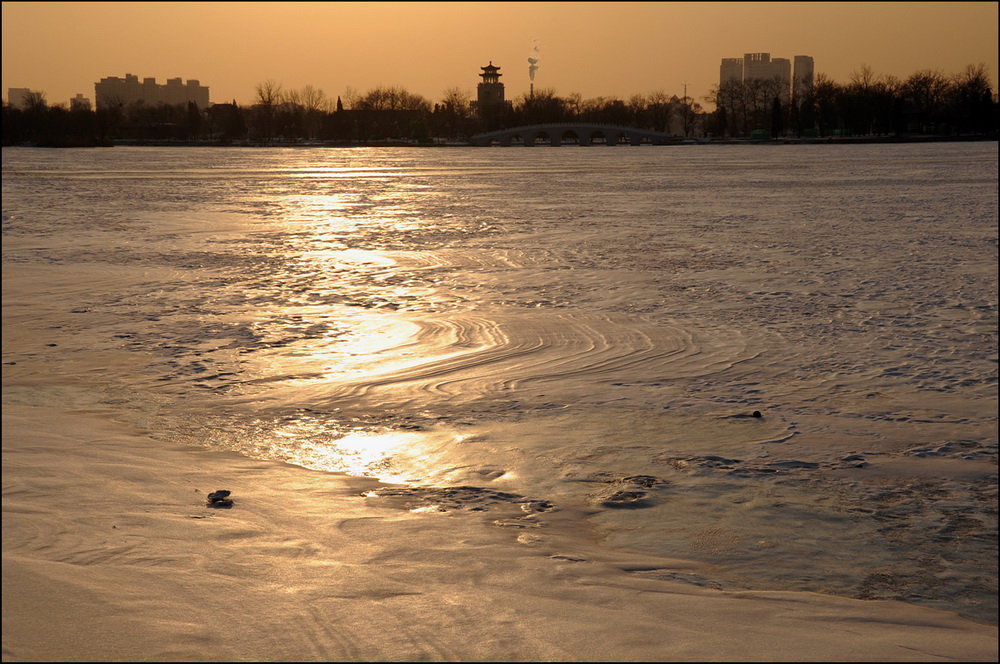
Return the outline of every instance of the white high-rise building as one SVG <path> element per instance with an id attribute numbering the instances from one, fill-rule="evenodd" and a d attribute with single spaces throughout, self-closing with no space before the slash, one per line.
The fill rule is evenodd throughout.
<path id="1" fill-rule="evenodd" d="M 743 59 L 743 81 L 751 79 L 771 80 L 777 77 L 790 81 L 790 62 L 786 59 L 771 59 L 770 53 L 746 53 Z"/>
<path id="2" fill-rule="evenodd" d="M 796 79 L 807 82 L 811 87 L 813 75 L 813 59 L 809 56 L 795 56 L 794 75 L 792 61 L 786 58 L 772 58 L 770 53 L 747 53 L 741 58 L 722 58 L 720 69 L 720 86 L 729 81 L 745 82 L 754 79 L 767 81 L 780 80 L 783 84 L 783 97 L 792 94 Z"/>
<path id="3" fill-rule="evenodd" d="M 70 110 L 90 111 L 92 107 L 91 102 L 89 98 L 84 97 L 82 93 L 77 93 L 75 97 L 70 100 Z"/>
<path id="4" fill-rule="evenodd" d="M 731 80 L 742 81 L 743 77 L 743 58 L 726 58 L 722 60 L 720 68 L 720 85 Z"/>
<path id="5" fill-rule="evenodd" d="M 792 87 L 793 98 L 801 101 L 812 89 L 814 80 L 814 62 L 812 56 L 796 55 L 794 59 Z"/>
<path id="6" fill-rule="evenodd" d="M 185 83 L 179 78 L 169 79 L 165 85 L 156 84 L 155 78 L 144 78 L 141 83 L 136 75 L 126 74 L 125 78 L 107 77 L 95 84 L 95 94 L 97 107 L 113 104 L 129 105 L 140 101 L 148 105 L 154 106 L 161 103 L 172 105 L 185 104 L 193 102 L 201 109 L 209 107 L 209 87 L 200 85 L 198 80 L 189 80 Z"/>
<path id="7" fill-rule="evenodd" d="M 26 108 L 32 91 L 27 88 L 8 88 L 8 102 L 11 107 L 22 109 Z"/>

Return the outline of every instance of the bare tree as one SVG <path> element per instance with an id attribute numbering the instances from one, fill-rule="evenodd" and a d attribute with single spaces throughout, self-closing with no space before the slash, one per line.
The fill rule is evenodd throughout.
<path id="1" fill-rule="evenodd" d="M 296 89 L 289 89 L 282 92 L 279 96 L 279 105 L 291 105 L 300 106 L 302 105 L 300 91 Z"/>
<path id="2" fill-rule="evenodd" d="M 564 121 L 565 115 L 565 107 L 563 101 L 552 88 L 536 88 L 531 95 L 525 94 L 519 97 L 515 102 L 515 112 L 520 113 L 522 123 L 527 124 L 538 124 Z"/>
<path id="3" fill-rule="evenodd" d="M 775 98 L 779 99 L 780 103 L 784 104 L 789 100 L 790 86 L 789 81 L 779 76 L 775 76 L 769 79 L 765 79 L 762 84 L 762 91 L 765 96 L 765 100 L 768 105 L 772 105 Z"/>
<path id="4" fill-rule="evenodd" d="M 582 96 L 578 93 L 570 93 L 564 100 L 564 104 L 567 112 L 571 115 L 573 119 L 578 119 L 579 116 L 582 110 Z"/>
<path id="5" fill-rule="evenodd" d="M 732 136 L 742 135 L 746 133 L 749 122 L 749 106 L 745 87 L 742 81 L 734 79 L 730 79 L 721 83 L 714 91 L 711 98 L 717 109 L 717 115 L 724 119 L 719 130 Z"/>
<path id="6" fill-rule="evenodd" d="M 295 94 L 304 112 L 304 129 L 308 138 L 316 138 L 319 133 L 323 116 L 330 112 L 332 104 L 325 94 L 322 89 L 315 88 L 311 85 L 306 85 Z"/>
<path id="7" fill-rule="evenodd" d="M 445 90 L 441 105 L 437 109 L 437 114 L 441 118 L 438 129 L 440 133 L 450 139 L 456 139 L 468 125 L 472 118 L 471 94 L 457 87 L 451 87 Z"/>
<path id="8" fill-rule="evenodd" d="M 607 97 L 603 96 L 584 101 L 583 105 L 584 113 L 588 118 L 590 122 L 613 125 L 623 126 L 628 124 L 628 109 L 623 101 L 615 97 Z"/>
<path id="9" fill-rule="evenodd" d="M 983 63 L 976 65 L 967 65 L 963 71 L 953 77 L 952 101 L 952 113 L 956 117 L 959 132 L 968 131 L 983 132 L 988 130 L 991 115 L 995 114 L 995 105 L 988 67 Z"/>
<path id="10" fill-rule="evenodd" d="M 341 96 L 342 102 L 344 106 L 347 110 L 352 110 L 356 108 L 360 95 L 358 91 L 352 86 L 347 86 Z"/>
<path id="11" fill-rule="evenodd" d="M 630 124 L 635 127 L 643 127 L 647 108 L 647 100 L 645 96 L 641 94 L 633 94 L 626 103 L 631 119 Z"/>
<path id="12" fill-rule="evenodd" d="M 773 138 L 783 133 L 785 124 L 784 119 L 787 113 L 786 106 L 790 101 L 790 82 L 782 77 L 777 75 L 771 78 L 763 80 L 761 88 L 762 104 L 770 109 L 770 131 Z"/>
<path id="13" fill-rule="evenodd" d="M 814 110 L 821 137 L 842 128 L 841 101 L 844 95 L 842 87 L 826 75 L 822 73 L 818 73 L 815 78 L 813 89 L 813 96 Z"/>
<path id="14" fill-rule="evenodd" d="M 270 78 L 257 85 L 255 89 L 257 100 L 258 129 L 260 134 L 260 138 L 265 142 L 269 142 L 273 135 L 276 106 L 281 103 L 283 94 L 281 84 Z"/>
<path id="15" fill-rule="evenodd" d="M 305 85 L 298 93 L 298 97 L 300 102 L 307 111 L 329 112 L 331 109 L 331 104 L 329 100 L 322 89 L 315 88 L 311 85 Z"/>
<path id="16" fill-rule="evenodd" d="M 860 70 L 851 71 L 850 80 L 850 84 L 856 88 L 866 92 L 874 88 L 880 77 L 869 65 L 863 64 Z"/>
<path id="17" fill-rule="evenodd" d="M 33 113 L 44 112 L 48 106 L 47 100 L 45 98 L 45 93 L 40 91 L 29 91 L 23 101 L 24 110 Z"/>
<path id="18" fill-rule="evenodd" d="M 875 72 L 869 65 L 865 64 L 858 70 L 853 71 L 850 76 L 850 80 L 843 98 L 842 111 L 846 111 L 845 119 L 849 129 L 853 133 L 863 135 L 871 135 L 877 133 L 877 109 L 883 82 L 882 77 Z"/>
<path id="19" fill-rule="evenodd" d="M 410 93 L 401 87 L 389 86 L 380 86 L 373 89 L 357 100 L 354 109 L 360 112 L 361 131 L 363 136 L 371 137 L 390 138 L 408 137 L 421 139 L 426 138 L 427 128 L 426 121 L 431 112 L 431 104 L 422 96 Z"/>
<path id="20" fill-rule="evenodd" d="M 367 93 L 358 100 L 357 107 L 364 110 L 413 110 L 426 111 L 430 110 L 431 105 L 426 99 L 419 95 L 413 94 L 400 87 L 392 86 L 378 86 Z"/>
<path id="21" fill-rule="evenodd" d="M 913 74 L 904 82 L 902 92 L 904 98 L 914 115 L 919 130 L 923 131 L 943 113 L 952 84 L 943 73 L 933 70 L 923 70 Z"/>
<path id="22" fill-rule="evenodd" d="M 648 108 L 653 130 L 660 132 L 668 132 L 673 109 L 670 103 L 670 98 L 664 90 L 658 90 L 651 93 L 648 97 Z"/>
<path id="23" fill-rule="evenodd" d="M 954 76 L 954 83 L 959 91 L 963 91 L 971 97 L 976 98 L 992 92 L 989 74 L 989 69 L 985 63 L 980 63 L 975 65 L 967 65 L 962 72 Z"/>
<path id="24" fill-rule="evenodd" d="M 744 128 L 744 132 L 748 133 L 755 129 L 764 129 L 767 125 L 765 109 L 770 111 L 770 99 L 766 89 L 764 80 L 757 78 L 743 80 L 743 98 L 741 102 L 746 110 L 748 121 Z"/>
<path id="25" fill-rule="evenodd" d="M 255 89 L 258 103 L 263 106 L 275 106 L 281 102 L 283 93 L 282 85 L 271 78 L 258 84 Z"/>

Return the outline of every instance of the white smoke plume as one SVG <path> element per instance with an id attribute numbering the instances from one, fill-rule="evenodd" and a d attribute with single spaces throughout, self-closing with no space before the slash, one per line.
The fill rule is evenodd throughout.
<path id="1" fill-rule="evenodd" d="M 538 69 L 538 66 L 541 47 L 539 39 L 534 39 L 531 55 L 527 58 L 529 65 L 529 80 L 533 83 L 535 78 L 535 74 Z"/>

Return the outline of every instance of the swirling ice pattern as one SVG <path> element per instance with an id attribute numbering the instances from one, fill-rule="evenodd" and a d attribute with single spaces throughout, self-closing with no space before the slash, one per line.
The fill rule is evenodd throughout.
<path id="1" fill-rule="evenodd" d="M 578 399 L 587 395 L 588 387 L 626 381 L 630 384 L 659 384 L 673 380 L 717 373 L 753 356 L 746 340 L 736 333 L 696 331 L 622 316 L 592 313 L 536 312 L 529 314 L 512 313 L 493 318 L 473 315 L 420 319 L 412 341 L 428 360 L 399 369 L 392 368 L 392 357 L 379 370 L 361 379 L 348 380 L 325 388 L 328 405 L 373 403 L 414 406 L 414 401 L 429 400 L 461 403 L 505 395 L 523 397 L 544 396 L 547 401 Z"/>

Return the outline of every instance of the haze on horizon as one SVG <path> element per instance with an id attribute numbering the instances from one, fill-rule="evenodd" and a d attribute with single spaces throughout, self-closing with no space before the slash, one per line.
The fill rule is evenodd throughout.
<path id="1" fill-rule="evenodd" d="M 196 79 L 209 88 L 212 102 L 254 103 L 256 85 L 270 79 L 286 89 L 318 88 L 332 101 L 349 90 L 362 94 L 379 86 L 401 87 L 434 103 L 455 87 L 474 98 L 482 65 L 499 65 L 508 100 L 529 92 L 529 67 L 535 66 L 534 86 L 567 96 L 626 98 L 655 91 L 688 96 L 701 103 L 718 81 L 720 60 L 763 51 L 775 57 L 813 56 L 817 72 L 845 84 L 866 65 L 876 74 L 902 78 L 930 69 L 951 77 L 971 65 L 985 64 L 996 92 L 998 63 L 997 2 L 707 2 L 539 2 L 408 2 L 90 3 L 68 2 L 3 2 L 2 83 L 4 100 L 10 87 L 43 92 L 49 105 L 65 104 L 78 93 L 94 101 L 94 84 L 104 77 L 131 74 L 165 83 L 168 78 Z"/>

